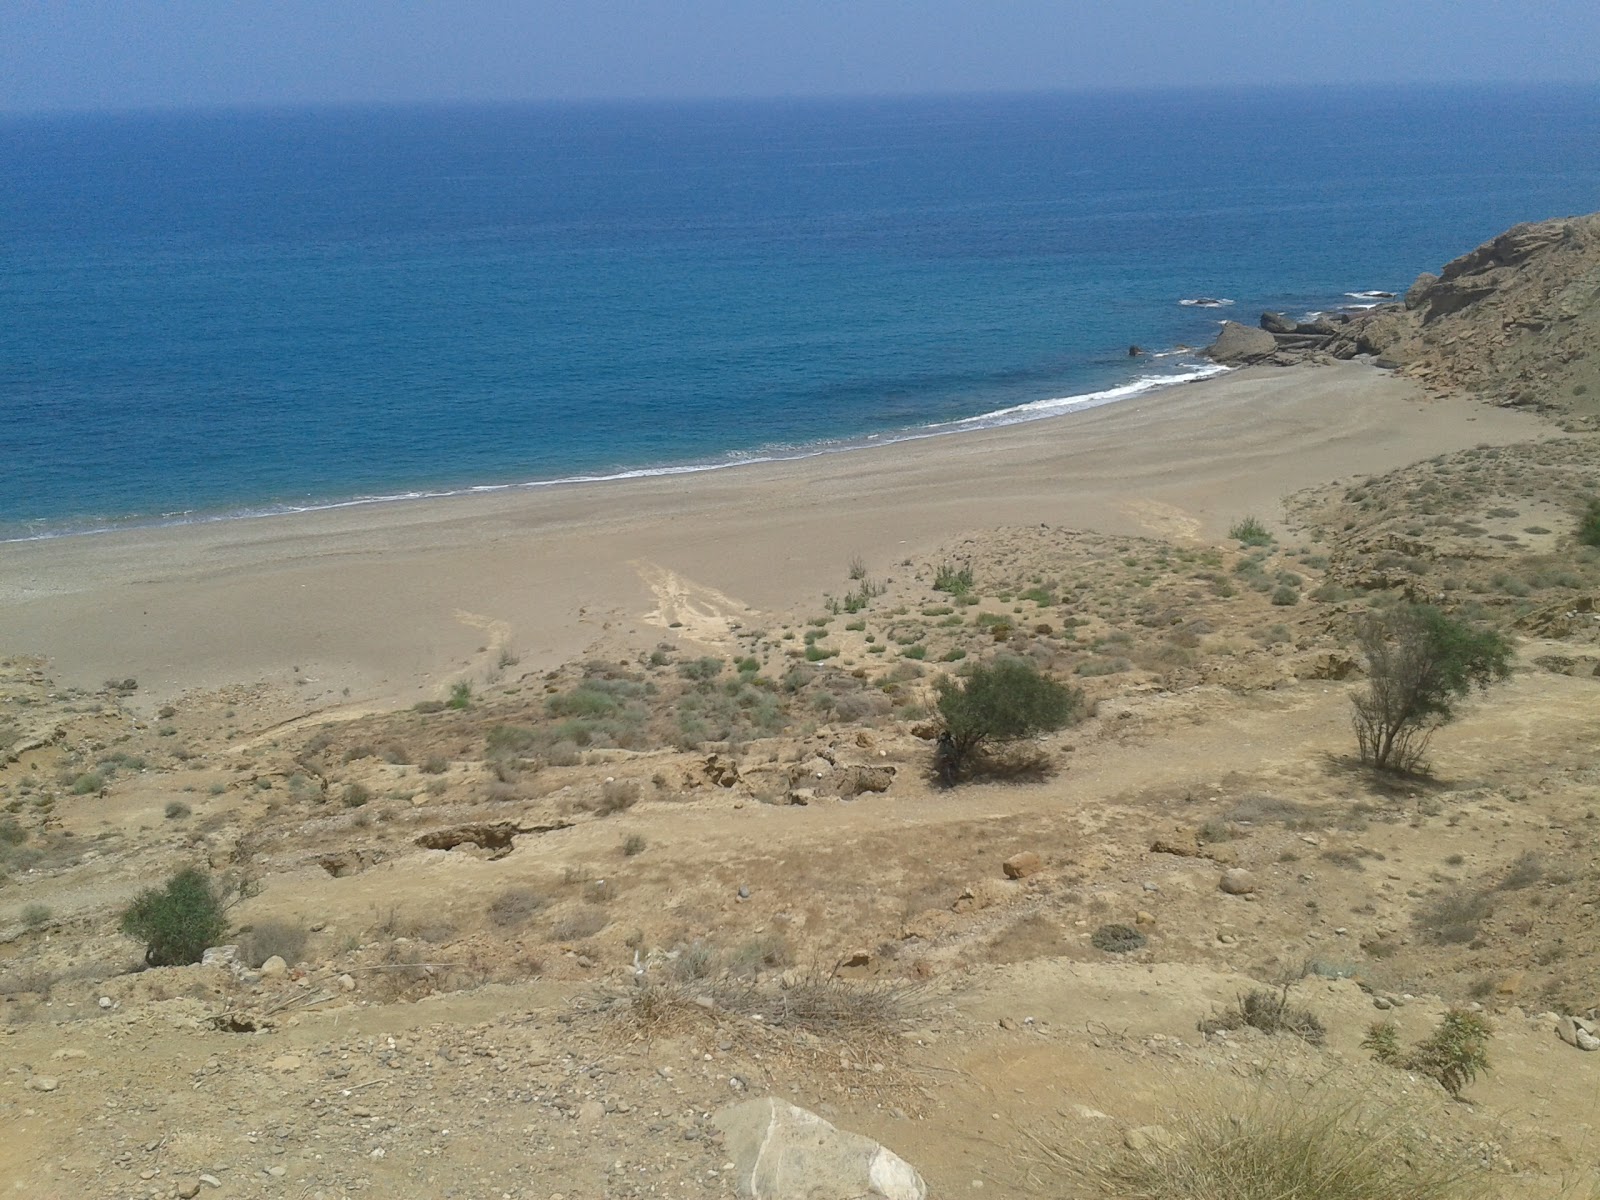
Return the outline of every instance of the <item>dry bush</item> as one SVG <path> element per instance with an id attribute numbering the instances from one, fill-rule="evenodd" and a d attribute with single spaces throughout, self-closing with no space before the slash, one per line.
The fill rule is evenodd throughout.
<path id="1" fill-rule="evenodd" d="M 609 924 L 609 916 L 595 905 L 586 904 L 557 921 L 552 930 L 552 937 L 559 942 L 575 942 L 597 934 Z"/>
<path id="2" fill-rule="evenodd" d="M 1233 1004 L 1218 1014 L 1202 1019 L 1197 1026 L 1202 1033 L 1237 1030 L 1246 1027 L 1254 1028 L 1268 1034 L 1288 1033 L 1314 1045 L 1322 1045 L 1326 1038 L 1326 1028 L 1320 1019 L 1309 1009 L 1294 1006 L 1289 1002 L 1288 987 L 1275 992 L 1263 989 L 1256 989 L 1239 996 Z"/>
<path id="3" fill-rule="evenodd" d="M 608 780 L 603 786 L 596 810 L 601 815 L 612 815 L 632 808 L 641 798 L 641 787 L 636 781 Z"/>
<path id="4" fill-rule="evenodd" d="M 1467 944 L 1475 940 L 1482 922 L 1492 914 L 1494 900 L 1486 893 L 1463 888 L 1454 888 L 1432 897 L 1416 911 L 1414 921 L 1416 926 L 1434 942 L 1443 945 Z"/>
<path id="5" fill-rule="evenodd" d="M 302 960 L 310 933 L 304 925 L 294 922 L 272 920 L 258 922 L 242 933 L 238 940 L 239 956 L 249 967 L 258 968 L 269 958 L 278 956 L 291 966 Z"/>
<path id="6" fill-rule="evenodd" d="M 1231 1111 L 1200 1104 L 1175 1117 L 1169 1137 L 1154 1137 L 1136 1149 L 1123 1145 L 1108 1149 L 1058 1144 L 1035 1137 L 1036 1170 L 1057 1178 L 1078 1194 L 1158 1200 L 1285 1200 L 1291 1196 L 1326 1200 L 1464 1200 L 1483 1196 L 1480 1167 L 1444 1158 L 1430 1146 L 1425 1134 L 1391 1112 L 1369 1113 L 1349 1104 L 1334 1104 L 1308 1095 L 1255 1101 Z"/>
<path id="7" fill-rule="evenodd" d="M 512 887 L 501 891 L 489 904 L 486 911 L 492 923 L 500 928 L 520 927 L 545 905 L 544 898 L 528 887 Z"/>

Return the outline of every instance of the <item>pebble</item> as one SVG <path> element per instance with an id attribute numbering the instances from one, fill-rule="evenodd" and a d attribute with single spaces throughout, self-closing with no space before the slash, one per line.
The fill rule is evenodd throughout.
<path id="1" fill-rule="evenodd" d="M 56 1091 L 59 1086 L 59 1082 L 56 1078 L 48 1076 L 33 1076 L 27 1082 L 27 1087 L 32 1090 L 46 1093 Z"/>
<path id="2" fill-rule="evenodd" d="M 280 956 L 275 955 L 270 957 L 261 965 L 260 972 L 262 978 L 273 979 L 285 977 L 288 973 L 288 966 L 285 960 Z"/>
<path id="3" fill-rule="evenodd" d="M 750 890 L 748 886 L 741 885 L 737 892 L 737 898 L 742 901 L 749 899 L 751 894 Z"/>
<path id="4" fill-rule="evenodd" d="M 110 1010 L 113 1006 L 113 1002 L 111 998 L 107 996 L 100 996 L 97 1001 L 98 1007 L 103 1010 Z"/>

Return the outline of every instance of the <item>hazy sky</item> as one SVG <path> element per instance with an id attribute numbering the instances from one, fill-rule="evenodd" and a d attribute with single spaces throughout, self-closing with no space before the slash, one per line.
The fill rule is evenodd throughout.
<path id="1" fill-rule="evenodd" d="M 344 101 L 843 94 L 1062 89 L 1296 82 L 1600 81 L 1600 0 L 1118 0 L 431 0 L 0 0 L 0 109 L 104 108 Z"/>

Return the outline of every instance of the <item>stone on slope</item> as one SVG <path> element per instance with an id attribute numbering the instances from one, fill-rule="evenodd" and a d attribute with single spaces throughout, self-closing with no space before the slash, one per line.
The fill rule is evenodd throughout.
<path id="1" fill-rule="evenodd" d="M 817 1115 L 773 1096 L 724 1107 L 713 1116 L 713 1123 L 720 1132 L 728 1155 L 734 1162 L 737 1194 L 748 1200 L 926 1200 L 926 1186 L 917 1172 L 906 1162 L 871 1139 L 839 1129 Z"/>

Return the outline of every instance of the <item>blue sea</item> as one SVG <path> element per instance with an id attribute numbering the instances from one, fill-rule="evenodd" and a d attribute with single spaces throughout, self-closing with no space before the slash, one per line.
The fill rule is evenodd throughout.
<path id="1" fill-rule="evenodd" d="M 1192 377 L 1207 368 L 1183 347 L 1207 343 L 1223 315 L 1251 322 L 1267 307 L 1297 314 L 1365 302 L 1350 293 L 1393 291 L 1514 223 L 1600 208 L 1600 89 L 1412 88 L 1074 94 L 934 98 L 171 112 L 0 117 L 0 538 L 49 536 L 145 523 L 219 519 L 460 490 L 733 465 L 1054 414 Z M 1225 310 L 1181 304 L 1202 297 L 1233 301 Z M 1130 343 L 1158 353 L 1130 360 Z"/>

